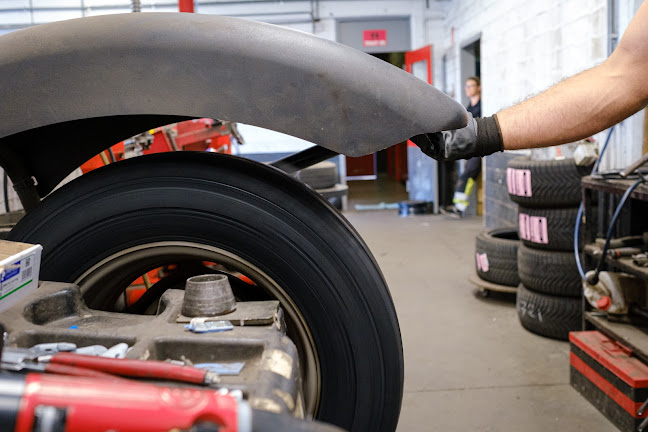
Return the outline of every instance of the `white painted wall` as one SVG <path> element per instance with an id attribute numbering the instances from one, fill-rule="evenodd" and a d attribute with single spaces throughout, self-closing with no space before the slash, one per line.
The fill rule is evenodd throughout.
<path id="1" fill-rule="evenodd" d="M 463 44 L 477 35 L 481 36 L 482 111 L 484 115 L 490 115 L 540 92 L 563 79 L 601 63 L 608 55 L 608 43 L 607 0 L 454 0 L 446 6 L 443 33 L 430 32 L 428 41 L 437 47 L 437 56 L 445 54 L 448 60 L 446 67 L 447 82 L 444 91 L 460 101 L 464 82 L 461 77 L 460 50 Z M 616 129 L 601 168 L 623 167 L 641 155 L 643 120 L 643 112 L 625 121 Z M 619 0 L 619 27 L 624 30 L 641 2 L 640 0 Z M 601 133 L 596 136 L 602 146 L 607 133 Z"/>
<path id="2" fill-rule="evenodd" d="M 413 49 L 428 44 L 433 44 L 432 58 L 433 68 L 433 84 L 440 89 L 444 90 L 443 74 L 443 57 L 447 52 L 445 40 L 445 35 L 446 31 L 445 26 L 446 6 L 447 2 L 441 2 L 437 4 L 431 4 L 431 9 L 425 9 L 423 16 L 424 36 L 424 40 L 413 40 Z"/>
<path id="3" fill-rule="evenodd" d="M 605 154 L 602 160 L 601 169 L 621 168 L 627 166 L 642 156 L 642 150 L 644 119 L 644 109 L 616 126 Z M 618 22 L 621 35 L 627 27 L 639 6 L 642 0 L 619 0 Z M 599 142 L 603 143 L 607 135 L 603 133 L 597 136 Z"/>
<path id="4" fill-rule="evenodd" d="M 453 0 L 447 9 L 443 39 L 439 41 L 433 41 L 457 61 L 461 47 L 465 41 L 472 40 L 477 35 L 481 35 L 482 81 L 482 110 L 486 116 L 541 91 L 560 80 L 602 62 L 606 57 L 606 0 L 554 0 L 536 1 L 514 0 Z M 456 93 L 463 88 L 458 65 L 453 65 L 449 85 Z M 450 40 L 454 28 L 454 41 Z"/>

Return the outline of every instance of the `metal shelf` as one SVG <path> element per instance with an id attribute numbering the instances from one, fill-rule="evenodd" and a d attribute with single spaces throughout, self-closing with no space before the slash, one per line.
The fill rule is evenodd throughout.
<path id="1" fill-rule="evenodd" d="M 637 180 L 607 179 L 584 177 L 582 181 L 583 199 L 585 210 L 584 238 L 587 243 L 582 250 L 590 263 L 597 262 L 600 256 L 601 247 L 593 243 L 595 238 L 604 236 L 608 229 L 610 220 L 620 197 Z M 634 354 L 648 365 L 648 321 L 633 316 L 613 317 L 608 317 L 590 308 L 587 301 L 583 300 L 583 321 L 586 329 L 595 329 L 632 350 Z M 648 211 L 646 203 L 640 201 L 648 201 L 648 185 L 642 184 L 634 190 L 618 222 L 614 236 L 619 237 L 638 234 L 646 230 L 645 217 L 641 217 Z M 641 267 L 634 265 L 631 257 L 627 257 L 616 259 L 605 257 L 605 262 L 610 270 L 621 271 L 648 281 L 648 267 Z"/>
<path id="2" fill-rule="evenodd" d="M 583 190 L 588 189 L 606 192 L 611 194 L 622 195 L 630 186 L 636 182 L 636 179 L 629 180 L 617 179 L 600 179 L 587 176 L 582 179 L 582 186 Z M 631 198 L 644 201 L 648 201 L 648 185 L 642 184 L 633 191 Z"/>
<path id="3" fill-rule="evenodd" d="M 627 257 L 616 259 L 612 259 L 606 256 L 606 264 L 616 269 L 643 279 L 648 280 L 648 267 L 641 267 L 634 265 L 633 261 L 631 257 Z M 601 248 L 592 244 L 584 246 L 584 252 L 589 255 L 594 257 L 597 252 L 600 254 Z"/>

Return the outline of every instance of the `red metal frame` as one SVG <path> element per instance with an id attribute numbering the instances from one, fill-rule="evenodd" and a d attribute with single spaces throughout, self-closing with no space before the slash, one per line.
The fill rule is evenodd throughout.
<path id="1" fill-rule="evenodd" d="M 159 127 L 148 132 L 154 137 L 150 147 L 142 152 L 148 154 L 175 151 L 168 135 L 169 131 L 175 135 L 175 144 L 179 150 L 190 151 L 214 151 L 214 152 L 231 154 L 231 146 L 230 131 L 228 127 L 224 125 L 218 125 L 211 119 L 204 118 L 200 119 L 190 120 L 173 125 L 170 129 L 167 127 Z"/>
<path id="2" fill-rule="evenodd" d="M 194 0 L 178 0 L 178 4 L 179 12 L 194 13 L 195 11 Z"/>
<path id="3" fill-rule="evenodd" d="M 413 73 L 413 67 L 414 63 L 425 61 L 427 68 L 427 82 L 431 85 L 433 84 L 432 65 L 432 52 L 433 48 L 432 45 L 427 45 L 415 50 L 406 52 L 405 53 L 405 70 L 409 73 Z M 395 149 L 395 156 L 397 160 L 395 162 L 395 174 L 396 178 L 407 178 L 408 174 L 406 170 L 404 173 L 401 167 L 404 164 L 398 159 L 402 158 L 406 158 L 406 151 L 404 152 L 400 149 Z M 416 147 L 415 144 L 408 140 L 406 144 L 399 144 L 395 147 L 401 147 L 406 148 L 406 146 L 411 146 Z M 405 166 L 407 167 L 406 161 Z"/>
<path id="4" fill-rule="evenodd" d="M 228 126 L 216 124 L 213 119 L 203 118 L 182 122 L 165 127 L 157 128 L 149 131 L 153 138 L 150 147 L 144 150 L 142 154 L 148 154 L 175 151 L 168 134 L 173 132 L 178 150 L 191 151 L 210 151 L 231 154 L 231 132 Z M 97 155 L 81 166 L 82 172 L 86 173 L 105 165 L 104 159 L 108 161 L 108 154 L 104 150 L 103 156 Z M 124 144 L 121 142 L 111 148 L 117 161 L 124 159 Z"/>
<path id="5" fill-rule="evenodd" d="M 412 68 L 413 64 L 422 61 L 427 61 L 427 82 L 432 85 L 433 84 L 432 69 L 432 45 L 427 45 L 419 49 L 411 51 L 405 53 L 405 68 L 407 72 L 412 73 Z"/>

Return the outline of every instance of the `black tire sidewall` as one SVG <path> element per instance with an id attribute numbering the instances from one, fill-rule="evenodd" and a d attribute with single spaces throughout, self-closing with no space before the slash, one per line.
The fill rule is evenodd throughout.
<path id="1" fill-rule="evenodd" d="M 530 184 L 531 196 L 518 195 L 510 193 L 512 185 L 508 185 L 510 199 L 521 206 L 530 207 L 568 207 L 580 205 L 581 197 L 581 178 L 591 173 L 591 166 L 576 166 L 574 159 L 554 160 L 533 160 L 528 157 L 520 157 L 509 161 L 507 168 L 507 184 L 511 181 L 510 169 L 523 171 L 531 177 L 526 182 Z M 526 190 L 526 186 L 521 189 Z"/>
<path id="2" fill-rule="evenodd" d="M 573 251 L 575 224 L 578 211 L 578 207 L 562 208 L 531 208 L 519 206 L 518 211 L 518 226 L 522 243 L 529 248 L 557 251 Z M 530 229 L 522 228 L 523 220 L 539 217 L 533 221 L 543 219 L 546 221 L 546 243 L 542 241 L 536 241 L 528 234 L 524 233 Z"/>
<path id="3" fill-rule="evenodd" d="M 529 289 L 539 293 L 565 297 L 580 297 L 582 293 L 582 283 L 573 252 L 562 252 L 538 250 L 521 245 L 518 251 L 518 269 L 521 282 Z"/>
<path id="4" fill-rule="evenodd" d="M 313 189 L 324 189 L 332 187 L 338 182 L 338 171 L 337 166 L 334 162 L 324 161 L 304 169 L 299 172 L 298 178 Z"/>
<path id="5" fill-rule="evenodd" d="M 494 283 L 507 286 L 517 286 L 520 282 L 518 274 L 517 261 L 517 249 L 520 241 L 508 238 L 517 236 L 517 230 L 510 228 L 499 228 L 480 233 L 476 238 L 475 249 L 475 267 L 477 274 L 481 279 Z M 484 256 L 488 263 L 488 271 L 485 271 L 480 261 Z"/>
<path id="6" fill-rule="evenodd" d="M 569 332 L 582 330 L 582 302 L 580 298 L 570 298 L 550 296 L 529 290 L 522 284 L 518 287 L 516 307 L 521 325 L 526 329 L 538 335 L 560 340 L 568 340 Z"/>
<path id="7" fill-rule="evenodd" d="M 151 242 L 173 240 L 196 242 L 219 247 L 237 255 L 258 267 L 283 287 L 304 317 L 313 335 L 321 363 L 322 401 L 318 418 L 354 431 L 374 430 L 390 431 L 396 428 L 402 395 L 403 363 L 399 329 L 389 292 L 375 261 L 355 232 L 332 207 L 310 190 L 277 170 L 224 155 L 187 154 L 157 155 L 110 166 L 92 173 L 54 193 L 12 231 L 11 239 L 43 244 L 42 279 L 73 282 L 86 268 L 124 248 Z"/>

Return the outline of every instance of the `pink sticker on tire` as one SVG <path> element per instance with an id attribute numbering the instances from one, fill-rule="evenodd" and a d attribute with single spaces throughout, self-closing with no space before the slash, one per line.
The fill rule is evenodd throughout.
<path id="1" fill-rule="evenodd" d="M 530 240 L 530 234 L 529 219 L 530 219 L 528 214 L 520 213 L 519 216 L 519 235 L 522 240 Z"/>
<path id="2" fill-rule="evenodd" d="M 515 180 L 515 174 L 516 170 L 512 168 L 507 168 L 507 189 L 509 194 L 516 195 Z"/>
<path id="3" fill-rule="evenodd" d="M 527 197 L 532 197 L 531 178 L 531 170 L 524 170 L 509 168 L 507 168 L 507 186 L 508 192 L 512 195 Z"/>
<path id="4" fill-rule="evenodd" d="M 489 272 L 489 264 L 488 260 L 487 255 L 486 253 L 476 253 L 476 261 L 478 270 L 485 272 Z"/>
<path id="5" fill-rule="evenodd" d="M 531 217 L 529 221 L 529 240 L 535 243 L 546 244 L 548 243 L 548 236 L 547 221 L 546 217 Z"/>
<path id="6" fill-rule="evenodd" d="M 517 196 L 532 197 L 531 182 L 531 170 L 517 170 L 517 176 L 516 180 L 517 184 Z"/>

